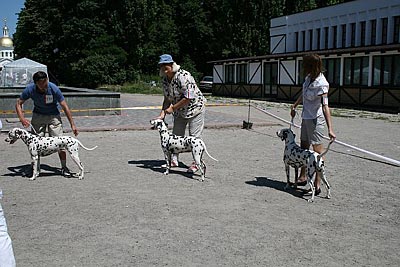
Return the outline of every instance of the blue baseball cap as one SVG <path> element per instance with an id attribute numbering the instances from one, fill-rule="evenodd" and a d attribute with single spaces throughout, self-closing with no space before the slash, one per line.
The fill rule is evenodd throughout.
<path id="1" fill-rule="evenodd" d="M 167 54 L 164 54 L 160 56 L 160 62 L 159 60 L 158 64 L 164 64 L 173 63 L 174 61 L 171 55 Z"/>

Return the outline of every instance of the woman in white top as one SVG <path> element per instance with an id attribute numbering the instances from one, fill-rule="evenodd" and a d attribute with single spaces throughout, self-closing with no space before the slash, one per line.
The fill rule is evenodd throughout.
<path id="1" fill-rule="evenodd" d="M 192 75 L 187 71 L 181 69 L 179 65 L 174 62 L 171 55 L 167 54 L 164 54 L 160 56 L 159 64 L 160 70 L 160 75 L 162 79 L 164 98 L 162 109 L 158 118 L 163 119 L 168 114 L 173 114 L 174 118 L 173 133 L 179 136 L 184 136 L 187 125 L 189 129 L 189 135 L 200 138 L 204 127 L 204 118 L 206 99 L 199 89 Z M 171 167 L 178 167 L 178 156 L 173 154 L 171 161 Z M 198 170 L 194 161 L 188 170 L 188 171 L 193 173 Z"/>
<path id="2" fill-rule="evenodd" d="M 333 129 L 330 111 L 328 104 L 328 96 L 329 84 L 322 72 L 322 61 L 319 55 L 313 54 L 303 56 L 303 70 L 305 77 L 302 93 L 291 107 L 291 116 L 295 117 L 295 109 L 302 101 L 303 103 L 301 133 L 300 139 L 302 148 L 307 149 L 312 145 L 314 151 L 320 153 L 324 151 L 322 140 L 325 123 L 328 128 L 328 132 L 329 136 L 332 140 L 336 138 Z M 306 185 L 305 167 L 302 167 L 298 183 L 298 185 Z M 320 178 L 317 174 L 315 182 L 316 194 L 320 194 Z"/>

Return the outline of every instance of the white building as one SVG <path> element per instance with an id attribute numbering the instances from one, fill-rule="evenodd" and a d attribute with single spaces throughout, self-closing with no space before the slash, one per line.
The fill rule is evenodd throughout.
<path id="1" fill-rule="evenodd" d="M 14 51 L 13 42 L 11 38 L 9 36 L 9 32 L 8 28 L 6 24 L 6 20 L 4 20 L 4 25 L 2 33 L 2 37 L 0 39 L 0 69 L 6 64 L 13 61 L 14 57 Z"/>
<path id="2" fill-rule="evenodd" d="M 400 0 L 357 0 L 344 3 L 272 19 L 270 26 L 270 55 L 214 61 L 213 75 L 214 79 L 213 94 L 220 95 L 257 98 L 293 102 L 301 92 L 301 85 L 303 80 L 301 66 L 302 56 L 311 53 L 316 53 L 322 56 L 326 70 L 325 74 L 330 84 L 330 103 L 337 106 L 346 106 L 354 108 L 374 109 L 385 110 L 391 112 L 400 112 Z"/>

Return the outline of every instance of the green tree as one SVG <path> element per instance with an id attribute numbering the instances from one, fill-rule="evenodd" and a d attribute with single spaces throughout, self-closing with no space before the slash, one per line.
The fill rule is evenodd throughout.
<path id="1" fill-rule="evenodd" d="M 268 1 L 254 0 L 188 0 L 184 1 L 172 0 L 25 0 L 25 6 L 20 13 L 16 32 L 14 36 L 15 52 L 19 57 L 28 57 L 47 65 L 52 78 L 66 85 L 94 87 L 104 83 L 117 84 L 136 79 L 142 74 L 158 74 L 157 60 L 160 54 L 167 53 L 172 54 L 176 61 L 199 78 L 204 74 L 212 74 L 211 66 L 206 61 L 226 58 L 264 55 L 269 53 L 269 30 L 271 18 L 295 13 L 342 2 L 342 0 L 272 0 Z"/>

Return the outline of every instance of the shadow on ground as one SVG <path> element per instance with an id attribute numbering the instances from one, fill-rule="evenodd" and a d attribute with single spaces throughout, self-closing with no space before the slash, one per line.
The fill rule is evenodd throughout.
<path id="1" fill-rule="evenodd" d="M 255 186 L 262 186 L 271 188 L 280 191 L 291 194 L 292 195 L 299 198 L 305 199 L 304 196 L 309 195 L 309 191 L 304 189 L 298 188 L 296 189 L 292 187 L 286 190 L 285 191 L 286 182 L 279 181 L 266 177 L 255 177 L 255 180 L 244 182 L 247 184 Z M 293 186 L 292 182 L 290 186 Z"/>
<path id="2" fill-rule="evenodd" d="M 165 160 L 132 160 L 127 162 L 129 164 L 135 165 L 138 166 L 136 167 L 153 170 L 152 171 L 164 174 L 165 168 L 161 167 L 164 163 L 165 165 Z M 190 167 L 180 162 L 179 161 L 179 166 L 175 168 L 171 168 L 169 172 L 171 174 L 179 174 L 187 178 L 197 180 L 200 176 L 200 172 L 194 173 L 196 174 L 188 173 L 185 171 Z"/>
<path id="3" fill-rule="evenodd" d="M 11 172 L 3 174 L 3 176 L 14 177 L 18 177 L 18 176 L 27 178 L 31 178 L 33 174 L 31 164 L 27 164 L 23 165 L 10 167 L 6 168 Z M 39 177 L 63 176 L 62 171 L 61 173 L 61 168 L 53 167 L 46 164 L 41 164 L 40 167 L 40 171 Z M 72 176 L 65 178 L 78 178 L 76 173 L 71 172 Z"/>

